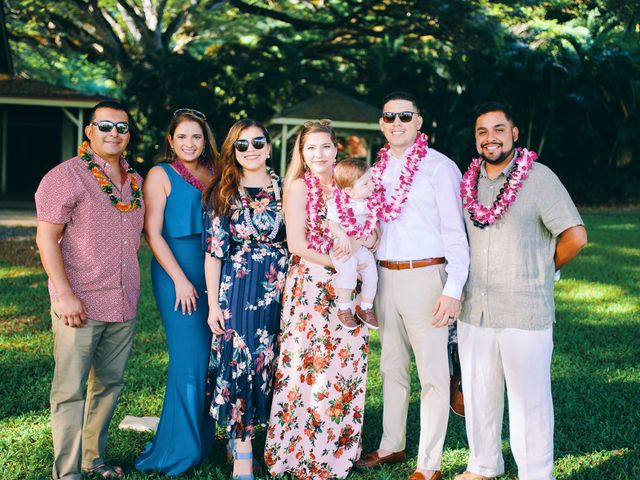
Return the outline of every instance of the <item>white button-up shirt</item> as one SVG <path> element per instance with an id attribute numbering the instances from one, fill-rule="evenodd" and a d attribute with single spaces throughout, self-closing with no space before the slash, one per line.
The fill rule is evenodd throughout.
<path id="1" fill-rule="evenodd" d="M 459 299 L 468 276 L 469 262 L 469 250 L 463 218 L 460 191 L 461 172 L 454 162 L 436 150 L 429 148 L 427 157 L 422 160 L 416 173 L 405 204 L 399 217 L 392 222 L 381 222 L 381 238 L 376 254 L 376 259 L 402 261 L 441 257 L 446 257 L 447 281 L 443 290 L 444 295 Z M 399 182 L 400 174 L 410 147 L 399 160 L 390 153 L 387 167 L 381 179 L 386 192 L 386 200 L 389 202 Z"/>

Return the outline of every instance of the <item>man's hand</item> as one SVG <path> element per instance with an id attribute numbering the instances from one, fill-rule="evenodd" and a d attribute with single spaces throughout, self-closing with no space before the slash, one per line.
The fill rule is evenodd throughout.
<path id="1" fill-rule="evenodd" d="M 381 239 L 381 232 L 379 226 L 374 231 L 370 236 L 366 238 L 364 246 L 372 252 L 375 252 L 377 249 Z"/>
<path id="2" fill-rule="evenodd" d="M 85 325 L 88 318 L 82 301 L 73 293 L 62 295 L 59 296 L 53 311 L 58 318 L 62 319 L 65 325 L 75 328 L 82 327 Z"/>
<path id="3" fill-rule="evenodd" d="M 461 305 L 460 300 L 445 295 L 441 295 L 436 302 L 433 309 L 432 314 L 434 318 L 432 324 L 437 328 L 447 326 L 453 324 L 457 319 L 460 312 Z"/>

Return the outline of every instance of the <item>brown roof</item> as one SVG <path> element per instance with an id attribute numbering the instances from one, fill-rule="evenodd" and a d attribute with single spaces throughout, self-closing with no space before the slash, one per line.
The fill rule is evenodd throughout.
<path id="1" fill-rule="evenodd" d="M 25 98 L 53 100 L 86 101 L 99 101 L 109 98 L 104 96 L 78 91 L 40 81 L 22 78 L 5 74 L 0 74 L 0 97 Z"/>
<path id="2" fill-rule="evenodd" d="M 355 99 L 335 90 L 328 90 L 321 94 L 306 100 L 280 113 L 278 117 L 309 119 L 322 119 L 326 118 L 335 121 L 372 123 L 377 123 L 379 118 L 381 110 L 359 100 Z"/>

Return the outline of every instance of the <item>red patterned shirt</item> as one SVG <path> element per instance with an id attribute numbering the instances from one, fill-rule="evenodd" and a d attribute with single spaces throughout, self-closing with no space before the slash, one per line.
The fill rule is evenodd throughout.
<path id="1" fill-rule="evenodd" d="M 87 167 L 85 162 L 78 157 L 74 157 L 55 167 L 44 176 L 35 195 L 38 220 L 65 226 L 60 242 L 64 268 L 72 289 L 82 302 L 90 319 L 106 322 L 123 322 L 135 318 L 140 289 L 140 276 L 137 256 L 144 219 L 144 206 L 129 212 L 119 212 L 101 189 L 96 179 Z M 132 201 L 131 179 L 127 176 L 122 190 L 114 186 L 114 194 L 126 202 Z M 93 161 L 108 174 L 109 166 L 99 155 L 94 155 Z M 53 285 L 49 279 L 49 290 L 52 303 L 58 299 Z M 136 174 L 139 185 L 142 186 L 142 178 Z M 128 165 L 122 160 L 125 170 Z"/>

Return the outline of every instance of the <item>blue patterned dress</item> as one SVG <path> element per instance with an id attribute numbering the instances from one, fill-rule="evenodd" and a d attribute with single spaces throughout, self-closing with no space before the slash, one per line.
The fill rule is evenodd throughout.
<path id="1" fill-rule="evenodd" d="M 225 319 L 226 331 L 225 335 L 214 335 L 211 346 L 207 392 L 211 415 L 225 431 L 228 438 L 253 438 L 255 425 L 266 425 L 270 412 L 276 353 L 276 338 L 279 332 L 282 290 L 285 282 L 287 263 L 287 251 L 284 244 L 285 233 L 282 218 L 276 215 L 279 204 L 271 187 L 246 189 L 249 195 L 246 209 L 239 199 L 224 217 L 211 216 L 211 222 L 205 232 L 205 248 L 209 254 L 222 260 L 219 294 L 219 303 Z M 278 222 L 278 232 L 273 240 L 266 239 Z M 247 214 L 255 229 L 253 233 L 247 221 Z"/>

